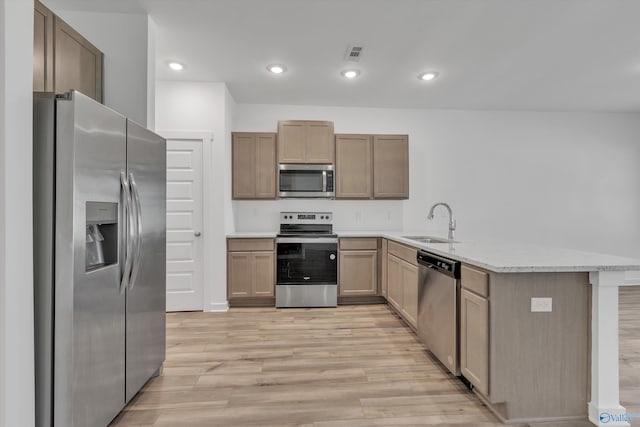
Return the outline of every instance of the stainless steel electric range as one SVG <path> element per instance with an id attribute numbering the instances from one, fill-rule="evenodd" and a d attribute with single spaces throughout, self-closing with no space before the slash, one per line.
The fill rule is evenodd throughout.
<path id="1" fill-rule="evenodd" d="M 280 232 L 276 239 L 277 264 L 276 285 L 276 307 L 337 307 L 338 244 L 337 235 L 333 233 L 332 218 L 332 213 L 326 212 L 280 212 Z"/>

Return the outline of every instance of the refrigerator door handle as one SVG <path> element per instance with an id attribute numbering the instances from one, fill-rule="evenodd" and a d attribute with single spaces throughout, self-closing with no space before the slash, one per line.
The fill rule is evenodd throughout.
<path id="1" fill-rule="evenodd" d="M 123 200 L 124 202 L 124 214 L 125 212 L 124 225 L 125 234 L 124 236 L 126 244 L 125 247 L 125 260 L 120 283 L 120 292 L 123 293 L 128 286 L 132 265 L 132 255 L 133 249 L 132 244 L 133 242 L 131 237 L 133 217 L 132 206 L 132 196 L 130 190 L 130 185 L 124 172 L 121 172 L 120 177 L 121 185 L 124 196 Z"/>
<path id="2" fill-rule="evenodd" d="M 135 253 L 134 258 L 133 267 L 129 284 L 130 291 L 135 285 L 138 274 L 140 269 L 142 248 L 142 225 L 141 204 L 140 197 L 133 173 L 129 173 L 129 182 L 131 186 L 135 210 L 136 234 Z"/>

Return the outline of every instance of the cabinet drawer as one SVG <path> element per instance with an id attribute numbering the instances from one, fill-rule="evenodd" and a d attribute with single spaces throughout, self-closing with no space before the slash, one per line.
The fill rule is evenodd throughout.
<path id="1" fill-rule="evenodd" d="M 378 242 L 378 238 L 341 238 L 339 242 L 339 248 L 342 250 L 377 250 Z"/>
<path id="2" fill-rule="evenodd" d="M 274 239 L 266 238 L 237 238 L 233 239 L 227 239 L 228 249 L 229 252 L 249 251 L 274 251 L 275 243 Z"/>
<path id="3" fill-rule="evenodd" d="M 489 274 L 483 271 L 481 271 L 463 264 L 461 270 L 461 286 L 483 297 L 488 297 L 489 293 Z"/>
<path id="4" fill-rule="evenodd" d="M 389 253 L 417 267 L 417 249 L 412 247 L 406 246 L 389 240 L 388 245 L 388 253 Z"/>

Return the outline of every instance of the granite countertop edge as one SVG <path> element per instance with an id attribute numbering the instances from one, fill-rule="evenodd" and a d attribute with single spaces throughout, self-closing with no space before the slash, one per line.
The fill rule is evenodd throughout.
<path id="1" fill-rule="evenodd" d="M 433 237 L 444 238 L 431 233 L 404 231 L 386 231 L 366 230 L 360 231 L 338 230 L 336 232 L 339 238 L 380 237 L 459 261 L 496 273 L 593 272 L 600 271 L 619 272 L 640 270 L 640 260 L 605 254 L 571 249 L 528 245 L 516 245 L 504 243 L 489 243 L 466 241 L 450 243 L 421 243 L 402 236 L 421 236 L 428 235 Z M 258 232 L 236 232 L 227 234 L 226 238 L 276 238 L 277 232 L 273 231 L 260 231 Z"/>

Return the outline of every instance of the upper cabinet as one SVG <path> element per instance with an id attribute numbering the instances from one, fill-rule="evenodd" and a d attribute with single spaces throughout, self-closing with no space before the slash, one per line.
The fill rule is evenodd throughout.
<path id="1" fill-rule="evenodd" d="M 338 134 L 336 138 L 336 198 L 349 199 L 408 199 L 408 135 L 372 135 Z"/>
<path id="2" fill-rule="evenodd" d="M 372 196 L 372 135 L 357 135 L 337 134 L 336 139 L 336 198 L 359 199 L 370 199 Z"/>
<path id="3" fill-rule="evenodd" d="M 409 170 L 408 139 L 408 135 L 373 135 L 373 198 L 405 199 L 409 197 Z"/>
<path id="4" fill-rule="evenodd" d="M 232 199 L 276 199 L 276 135 L 272 133 L 232 133 Z"/>
<path id="5" fill-rule="evenodd" d="M 33 59 L 34 63 L 33 76 L 33 91 L 41 92 L 46 91 L 53 91 L 53 37 L 54 15 L 49 9 L 36 0 L 34 6 L 34 46 Z"/>
<path id="6" fill-rule="evenodd" d="M 103 82 L 102 78 L 103 62 L 103 54 L 80 34 L 59 18 L 55 17 L 54 21 L 55 43 L 54 53 L 55 75 L 54 89 L 58 94 L 74 89 L 102 103 L 103 95 Z"/>
<path id="7" fill-rule="evenodd" d="M 65 93 L 73 88 L 100 102 L 103 100 L 103 53 L 65 22 L 36 0 L 34 7 L 34 91 L 53 91 L 57 93 Z"/>
<path id="8" fill-rule="evenodd" d="M 334 137 L 333 123 L 325 121 L 279 121 L 278 126 L 278 159 L 279 163 L 333 164 L 335 156 Z"/>

